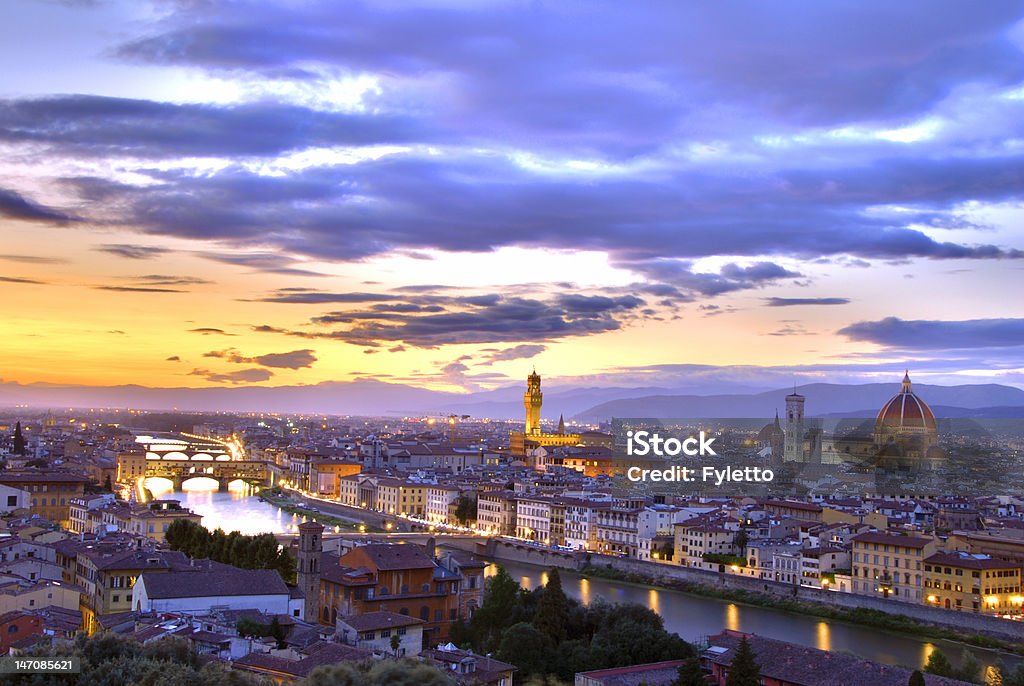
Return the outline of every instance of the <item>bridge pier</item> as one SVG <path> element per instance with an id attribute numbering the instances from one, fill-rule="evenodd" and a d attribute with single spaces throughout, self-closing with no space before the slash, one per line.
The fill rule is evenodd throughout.
<path id="1" fill-rule="evenodd" d="M 171 476 L 171 480 L 173 484 L 173 490 L 179 492 L 182 490 L 184 481 L 183 477 L 179 475 Z"/>
<path id="2" fill-rule="evenodd" d="M 219 477 L 218 480 L 218 492 L 228 492 L 229 488 L 230 479 L 226 477 Z"/>

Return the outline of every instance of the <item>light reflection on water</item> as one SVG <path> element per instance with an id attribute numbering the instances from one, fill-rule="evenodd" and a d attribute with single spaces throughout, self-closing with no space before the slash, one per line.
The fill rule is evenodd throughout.
<path id="1" fill-rule="evenodd" d="M 211 530 L 221 528 L 228 532 L 237 530 L 244 534 L 295 532 L 303 517 L 285 512 L 274 506 L 255 497 L 251 486 L 237 487 L 237 481 L 228 492 L 207 489 L 201 479 L 194 479 L 186 484 L 186 491 L 172 491 L 170 481 L 149 479 L 146 484 L 155 498 L 180 500 L 183 506 L 203 516 L 202 525 Z"/>
<path id="2" fill-rule="evenodd" d="M 725 628 L 755 633 L 820 649 L 854 654 L 879 662 L 919 668 L 924 666 L 931 652 L 938 648 L 956 665 L 964 646 L 950 641 L 917 639 L 910 635 L 889 633 L 868 627 L 709 598 L 694 596 L 666 589 L 660 589 L 596 578 L 585 579 L 570 571 L 559 570 L 563 588 L 568 596 L 587 603 L 601 599 L 611 602 L 634 602 L 652 608 L 663 617 L 666 629 L 690 641 L 698 641 Z M 526 588 L 531 589 L 543 584 L 546 574 L 543 568 L 511 562 L 501 562 L 508 572 Z M 995 662 L 997 653 L 972 647 L 971 651 L 984 670 Z M 1020 662 L 1020 657 L 1003 656 L 1003 661 L 1013 666 Z M 493 575 L 495 568 L 494 564 L 487 569 L 487 575 Z"/>
<path id="3" fill-rule="evenodd" d="M 696 641 L 727 628 L 751 632 L 812 647 L 856 654 L 880 662 L 921 668 L 936 648 L 941 649 L 955 665 L 964 646 L 946 641 L 929 641 L 906 635 L 887 633 L 871 628 L 702 597 L 692 596 L 675 591 L 598 579 L 585 579 L 564 569 L 560 573 L 563 587 L 567 595 L 586 603 L 601 599 L 611 602 L 635 602 L 652 608 L 662 616 L 667 630 L 677 633 L 687 640 Z M 171 492 L 169 482 L 162 488 L 151 480 L 150 487 L 155 497 L 180 499 L 183 505 L 203 516 L 203 525 L 211 529 L 219 527 L 227 531 L 238 530 L 244 534 L 294 532 L 303 518 L 286 512 L 253 496 L 248 489 L 233 489 L 228 492 L 192 489 L 194 482 L 187 484 L 189 491 Z M 543 568 L 508 562 L 502 564 L 523 587 L 531 589 L 546 582 L 547 574 Z M 991 651 L 971 649 L 984 670 L 994 663 L 997 655 Z M 1003 656 L 1003 661 L 1012 666 L 1020 662 L 1020 658 Z M 494 574 L 493 564 L 486 572 Z"/>

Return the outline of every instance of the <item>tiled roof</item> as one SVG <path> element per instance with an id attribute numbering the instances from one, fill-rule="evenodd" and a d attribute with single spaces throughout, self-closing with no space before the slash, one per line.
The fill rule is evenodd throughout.
<path id="1" fill-rule="evenodd" d="M 1020 566 L 1019 562 L 1012 562 L 1000 559 L 987 557 L 977 557 L 967 554 L 961 555 L 957 553 L 937 553 L 925 558 L 924 563 L 981 570 L 986 569 L 1003 569 L 1016 568 Z"/>
<path id="2" fill-rule="evenodd" d="M 348 556 L 357 551 L 361 551 L 378 570 L 393 570 L 430 568 L 434 567 L 434 561 L 427 555 L 422 547 L 414 544 L 369 544 L 355 549 L 341 558 L 343 564 Z"/>
<path id="3" fill-rule="evenodd" d="M 224 596 L 269 595 L 289 595 L 289 590 L 276 570 L 238 570 L 196 571 L 184 573 L 144 574 L 139 581 L 143 581 L 147 596 L 151 599 L 188 598 L 198 598 Z"/>
<path id="4" fill-rule="evenodd" d="M 867 543 L 887 544 L 915 548 L 923 548 L 934 541 L 933 539 L 927 538 L 877 532 L 867 532 L 855 536 L 852 540 L 856 542 Z"/>
<path id="5" fill-rule="evenodd" d="M 685 660 L 672 660 L 629 666 L 589 671 L 581 674 L 589 680 L 598 682 L 603 686 L 670 686 L 678 677 L 678 670 Z"/>
<path id="6" fill-rule="evenodd" d="M 384 611 L 378 611 L 354 615 L 339 619 L 339 622 L 343 622 L 356 631 L 367 631 L 423 624 L 423 620 L 413 617 L 396 613 Z"/>
<path id="7" fill-rule="evenodd" d="M 912 672 L 908 669 L 874 662 L 857 656 L 835 652 L 829 652 L 763 637 L 753 634 L 747 634 L 747 639 L 760 667 L 762 676 L 782 681 L 795 686 L 906 686 Z M 712 663 L 726 666 L 730 665 L 743 633 L 728 630 L 709 638 L 711 648 L 702 654 Z M 967 682 L 925 674 L 926 686 L 967 686 Z"/>
<path id="8" fill-rule="evenodd" d="M 234 662 L 232 666 L 259 672 L 266 671 L 289 675 L 296 677 L 304 677 L 317 667 L 349 661 L 360 661 L 372 657 L 372 651 L 331 643 L 326 643 L 319 646 L 303 659 L 293 660 L 266 654 L 252 653 Z"/>

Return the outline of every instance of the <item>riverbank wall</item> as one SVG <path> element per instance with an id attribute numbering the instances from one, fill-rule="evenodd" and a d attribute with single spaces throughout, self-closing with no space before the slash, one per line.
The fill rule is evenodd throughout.
<path id="1" fill-rule="evenodd" d="M 490 539 L 482 552 L 484 556 L 499 562 L 503 560 L 581 572 L 584 568 L 605 569 L 621 574 L 634 574 L 656 585 L 687 590 L 684 586 L 695 586 L 713 590 L 755 593 L 771 598 L 802 601 L 833 608 L 874 610 L 964 632 L 973 632 L 1005 640 L 1024 641 L 1024 623 L 967 612 L 959 612 L 877 597 L 819 589 L 674 565 L 601 555 L 552 550 L 504 540 Z M 693 592 L 700 594 L 700 588 L 692 588 Z"/>

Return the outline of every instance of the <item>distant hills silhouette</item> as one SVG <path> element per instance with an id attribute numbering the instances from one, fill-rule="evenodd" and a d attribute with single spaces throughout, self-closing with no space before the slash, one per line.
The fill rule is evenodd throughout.
<path id="1" fill-rule="evenodd" d="M 0 383 L 0 408 L 26 404 L 39 408 L 96 407 L 194 411 L 264 411 L 353 415 L 425 415 L 451 412 L 480 418 L 519 419 L 523 416 L 521 385 L 473 393 L 450 393 L 367 379 L 363 380 L 277 387 L 237 386 L 218 388 L 150 388 L 137 385 L 101 386 Z M 555 421 L 560 414 L 583 421 L 597 422 L 616 417 L 682 418 L 693 417 L 771 417 L 784 411 L 786 395 L 794 390 L 790 387 L 767 391 L 714 394 L 684 393 L 674 389 L 651 387 L 614 387 L 560 386 L 549 384 L 544 389 L 543 418 Z M 999 384 L 940 386 L 914 383 L 914 391 L 932 407 L 938 417 L 1024 417 L 1024 390 Z M 873 417 L 881 405 L 899 390 L 899 383 L 877 383 L 853 385 L 818 383 L 796 387 L 805 398 L 808 417 Z"/>

